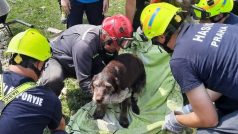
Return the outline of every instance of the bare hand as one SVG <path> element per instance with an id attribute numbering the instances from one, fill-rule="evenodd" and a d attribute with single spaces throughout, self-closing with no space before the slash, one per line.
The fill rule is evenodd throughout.
<path id="1" fill-rule="evenodd" d="M 62 11 L 67 15 L 69 15 L 71 7 L 70 1 L 68 0 L 61 0 Z"/>
<path id="2" fill-rule="evenodd" d="M 103 14 L 107 13 L 109 6 L 109 0 L 103 0 Z"/>

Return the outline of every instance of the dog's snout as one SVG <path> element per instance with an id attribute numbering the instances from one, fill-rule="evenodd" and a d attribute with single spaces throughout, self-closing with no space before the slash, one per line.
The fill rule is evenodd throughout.
<path id="1" fill-rule="evenodd" d="M 96 102 L 98 103 L 102 103 L 103 99 L 103 97 L 96 97 Z"/>

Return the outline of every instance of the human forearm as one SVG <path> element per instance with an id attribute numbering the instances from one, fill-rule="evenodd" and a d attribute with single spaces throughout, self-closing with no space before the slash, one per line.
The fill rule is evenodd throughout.
<path id="1" fill-rule="evenodd" d="M 133 22 L 134 17 L 136 10 L 136 0 L 126 0 L 125 11 L 127 17 L 128 17 L 131 22 Z"/>
<path id="2" fill-rule="evenodd" d="M 103 14 L 107 13 L 109 6 L 109 0 L 103 0 Z"/>
<path id="3" fill-rule="evenodd" d="M 183 124 L 185 126 L 195 128 L 203 128 L 212 127 L 216 126 L 217 122 L 216 120 L 212 121 L 214 120 L 207 120 L 209 119 L 205 117 L 207 116 L 205 114 L 204 117 L 205 118 L 207 119 L 200 118 L 200 117 L 193 112 L 192 112 L 188 114 L 186 114 L 176 115 L 176 118 L 180 124 Z"/>
<path id="4" fill-rule="evenodd" d="M 65 119 L 62 117 L 58 127 L 56 129 L 52 130 L 51 129 L 52 134 L 67 134 L 65 131 L 65 125 L 66 127 L 65 123 Z"/>
<path id="5" fill-rule="evenodd" d="M 177 118 L 178 122 L 186 126 L 191 127 L 199 128 L 202 127 L 210 127 L 215 126 L 218 122 L 218 118 L 216 110 L 212 102 L 210 97 L 207 92 L 203 84 L 201 84 L 201 85 L 197 87 L 190 90 L 191 91 L 186 92 L 186 94 L 191 105 L 193 110 L 193 112 L 188 114 L 182 115 L 176 115 L 176 120 Z"/>
<path id="6" fill-rule="evenodd" d="M 70 12 L 71 7 L 70 0 L 61 0 L 61 6 L 63 11 L 67 16 Z"/>

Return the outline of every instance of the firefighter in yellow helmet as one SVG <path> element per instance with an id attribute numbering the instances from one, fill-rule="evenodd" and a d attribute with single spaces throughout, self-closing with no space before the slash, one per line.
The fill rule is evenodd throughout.
<path id="1" fill-rule="evenodd" d="M 142 11 L 141 18 L 142 29 L 147 37 L 153 40 L 167 49 L 171 52 L 173 52 L 170 62 L 171 71 L 175 79 L 178 83 L 183 93 L 185 93 L 191 105 L 190 112 L 186 113 L 183 111 L 171 111 L 165 118 L 165 122 L 162 128 L 165 130 L 171 131 L 175 133 L 181 133 L 185 127 L 199 128 L 197 134 L 216 133 L 238 133 L 238 121 L 237 123 L 238 115 L 238 108 L 227 114 L 220 114 L 213 103 L 215 101 L 222 95 L 234 100 L 238 103 L 238 80 L 237 82 L 238 74 L 237 70 L 238 66 L 237 60 L 238 56 L 238 44 L 237 46 L 238 38 L 238 27 L 233 25 L 227 25 L 216 23 L 191 24 L 183 22 L 183 18 L 181 14 L 182 10 L 167 3 L 158 3 L 149 5 Z M 208 94 L 207 88 L 215 91 L 213 95 Z"/>
<path id="2" fill-rule="evenodd" d="M 233 24 L 237 24 L 238 22 L 238 17 L 234 14 L 230 12 L 232 11 L 234 4 L 234 0 L 196 0 L 196 2 L 193 6 L 192 4 L 192 14 L 194 19 L 200 20 L 200 22 L 204 22 L 208 23 L 210 22 L 215 23 L 220 22 L 218 23 Z"/>
<path id="3" fill-rule="evenodd" d="M 229 24 L 238 26 L 238 16 L 231 12 L 234 8 L 235 6 L 235 2 L 232 0 L 208 0 L 210 1 L 204 0 L 198 0 L 195 2 L 197 3 L 192 6 L 194 10 L 193 15 L 195 19 L 199 19 L 201 23 L 218 23 Z M 214 102 L 216 107 L 219 111 L 219 113 L 223 114 L 227 114 L 233 112 L 238 106 L 238 104 L 236 100 L 230 99 L 224 95 Z M 209 94 L 210 94 L 214 93 L 212 92 L 209 90 L 208 89 Z"/>
<path id="4" fill-rule="evenodd" d="M 42 70 L 44 69 L 44 64 L 51 56 L 51 52 L 49 43 L 47 39 L 35 29 L 29 29 L 25 31 L 20 33 L 12 38 L 5 53 L 10 55 L 9 66 L 7 70 L 3 72 L 0 76 L 0 134 L 8 134 L 13 133 L 24 134 L 43 133 L 44 128 L 49 127 L 53 133 L 65 133 L 65 123 L 64 119 L 62 115 L 61 103 L 57 96 L 52 91 L 41 86 L 37 86 L 36 81 L 38 80 Z"/>

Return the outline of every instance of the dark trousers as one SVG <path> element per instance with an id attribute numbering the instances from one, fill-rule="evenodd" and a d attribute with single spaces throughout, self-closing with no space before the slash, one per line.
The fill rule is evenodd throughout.
<path id="1" fill-rule="evenodd" d="M 199 129 L 197 130 L 197 134 L 238 134 L 238 110 L 235 111 L 229 114 L 225 115 L 221 117 L 220 117 L 218 126 L 213 128 L 209 128 Z"/>
<path id="2" fill-rule="evenodd" d="M 140 16 L 143 10 L 148 4 L 148 0 L 136 0 L 136 10 L 133 21 L 133 29 L 135 32 L 140 25 L 141 27 L 140 20 Z"/>
<path id="3" fill-rule="evenodd" d="M 101 0 L 98 2 L 90 3 L 88 4 L 77 2 L 73 0 L 71 3 L 71 8 L 70 13 L 67 20 L 67 28 L 78 24 L 82 24 L 83 22 L 83 14 L 86 13 L 87 19 L 89 23 L 89 24 L 96 25 L 101 25 L 104 18 L 103 11 L 103 0 Z"/>
<path id="4" fill-rule="evenodd" d="M 238 134 L 238 102 L 237 100 L 233 100 L 224 96 L 223 96 L 216 100 L 215 102 L 215 106 L 216 106 L 219 118 L 219 123 L 217 127 L 211 128 L 198 129 L 197 134 Z"/>

